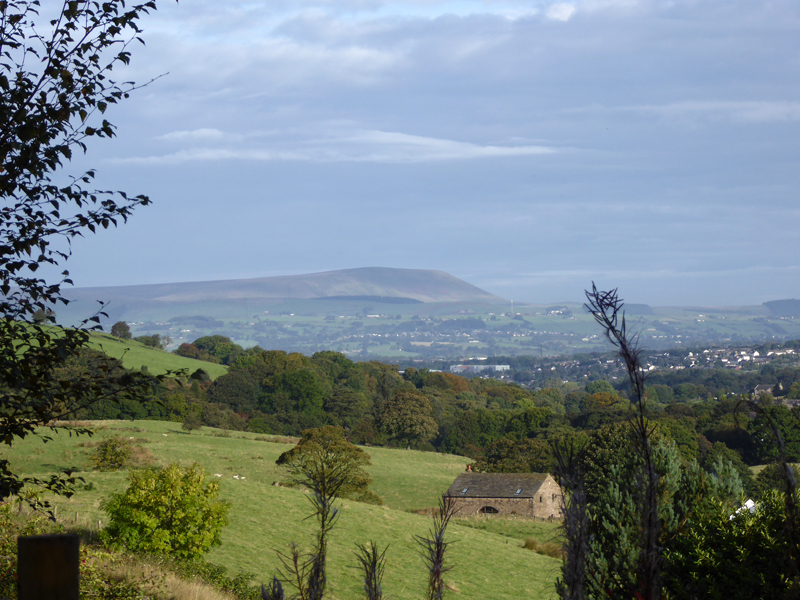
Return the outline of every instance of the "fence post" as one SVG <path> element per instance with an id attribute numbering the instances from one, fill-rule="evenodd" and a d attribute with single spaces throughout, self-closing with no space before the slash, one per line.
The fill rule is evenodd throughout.
<path id="1" fill-rule="evenodd" d="M 74 534 L 48 535 L 22 537 L 18 537 L 18 600 L 79 600 L 79 536 Z"/>

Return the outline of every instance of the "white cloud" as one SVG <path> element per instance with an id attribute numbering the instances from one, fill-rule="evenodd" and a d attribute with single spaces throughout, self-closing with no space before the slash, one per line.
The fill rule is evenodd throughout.
<path id="1" fill-rule="evenodd" d="M 359 130 L 347 134 L 321 138 L 295 139 L 276 143 L 274 147 L 193 148 L 163 155 L 110 159 L 113 163 L 158 164 L 169 164 L 214 161 L 286 161 L 341 162 L 414 163 L 448 160 L 460 160 L 550 154 L 557 152 L 555 148 L 539 145 L 504 145 L 482 144 L 375 130 Z M 179 139 L 169 134 L 162 139 Z M 197 139 L 188 137 L 180 139 Z"/>
<path id="2" fill-rule="evenodd" d="M 200 141 L 217 140 L 224 139 L 225 135 L 223 132 L 217 129 L 209 128 L 202 128 L 188 131 L 175 131 L 157 137 L 156 139 L 171 141 L 191 141 L 196 140 Z"/>
<path id="3" fill-rule="evenodd" d="M 546 16 L 551 19 L 566 22 L 572 17 L 576 10 L 575 4 L 565 3 L 556 3 L 549 7 L 546 12 Z"/>

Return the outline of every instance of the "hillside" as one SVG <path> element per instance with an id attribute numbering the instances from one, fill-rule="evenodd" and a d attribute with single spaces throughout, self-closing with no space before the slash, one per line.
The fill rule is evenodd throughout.
<path id="1" fill-rule="evenodd" d="M 220 431 L 207 428 L 187 435 L 178 424 L 148 421 L 124 422 L 93 422 L 99 428 L 93 439 L 70 437 L 62 432 L 47 444 L 31 438 L 18 442 L 8 454 L 13 466 L 30 475 L 42 475 L 74 464 L 90 489 L 79 491 L 72 499 L 59 501 L 58 516 L 94 527 L 105 518 L 99 507 L 100 500 L 124 485 L 125 472 L 94 472 L 87 470 L 89 446 L 102 437 L 117 435 L 135 438 L 158 465 L 176 461 L 186 465 L 198 461 L 209 474 L 219 473 L 223 497 L 232 503 L 230 522 L 224 533 L 222 546 L 213 550 L 207 559 L 228 568 L 232 574 L 243 569 L 255 574 L 257 581 L 269 581 L 279 565 L 275 550 L 286 550 L 293 540 L 306 547 L 310 541 L 312 522 L 304 520 L 310 509 L 305 492 L 271 485 L 285 476 L 273 462 L 290 445 L 252 434 L 236 433 L 226 436 Z M 386 506 L 376 507 L 348 501 L 342 502 L 340 518 L 331 537 L 329 582 L 332 600 L 362 597 L 353 554 L 354 543 L 373 540 L 382 547 L 389 545 L 384 591 L 396 600 L 416 600 L 423 597 L 426 573 L 413 538 L 414 534 L 425 534 L 430 524 L 429 518 L 406 512 L 410 509 L 434 506 L 437 497 L 465 467 L 463 457 L 411 451 L 369 448 L 373 464 L 369 471 L 375 480 L 374 489 L 385 500 Z M 450 530 L 453 571 L 446 577 L 456 598 L 511 600 L 522 596 L 535 599 L 554 598 L 553 585 L 561 563 L 522 548 L 520 539 L 454 523 Z M 554 529 L 552 524 L 540 524 L 537 530 L 541 536 L 552 537 Z M 525 521 L 525 536 L 530 534 L 531 524 Z"/>
<path id="2" fill-rule="evenodd" d="M 132 316 L 138 311 L 160 307 L 206 304 L 210 303 L 248 301 L 254 303 L 284 299 L 330 299 L 353 300 L 394 304 L 437 302 L 471 302 L 504 303 L 503 299 L 442 271 L 370 267 L 300 275 L 234 280 L 172 283 L 113 287 L 77 288 L 70 290 L 68 294 L 74 304 L 69 311 L 77 307 L 86 308 L 99 299 L 109 303 L 108 309 L 128 320 L 135 320 Z"/>
<path id="3" fill-rule="evenodd" d="M 228 372 L 226 366 L 179 356 L 159 349 L 149 348 L 134 340 L 119 340 L 111 335 L 100 333 L 93 333 L 90 339 L 90 346 L 101 350 L 106 354 L 114 358 L 121 359 L 123 364 L 126 368 L 139 370 L 145 366 L 152 375 L 159 375 L 171 371 L 185 370 L 190 374 L 198 369 L 204 370 L 212 380 Z"/>

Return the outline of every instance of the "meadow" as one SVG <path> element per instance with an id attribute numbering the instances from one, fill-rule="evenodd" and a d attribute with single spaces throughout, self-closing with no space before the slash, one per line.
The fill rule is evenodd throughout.
<path id="1" fill-rule="evenodd" d="M 92 333 L 90 339 L 90 347 L 97 349 L 114 358 L 121 359 L 124 367 L 130 369 L 141 370 L 144 365 L 152 375 L 160 375 L 170 371 L 184 370 L 189 374 L 199 369 L 203 369 L 213 380 L 229 371 L 227 366 L 175 355 L 170 352 L 148 347 L 134 340 L 122 340 L 105 333 Z"/>
<path id="2" fill-rule="evenodd" d="M 240 432 L 227 432 L 204 427 L 188 434 L 175 423 L 148 421 L 108 421 L 90 423 L 96 431 L 92 437 L 71 435 L 63 430 L 46 443 L 36 438 L 25 439 L 2 451 L 16 469 L 27 475 L 42 475 L 74 466 L 85 482 L 71 499 L 55 499 L 58 519 L 94 529 L 101 526 L 105 516 L 99 504 L 107 495 L 124 489 L 126 472 L 92 472 L 88 456 L 99 439 L 117 435 L 131 439 L 138 447 L 137 460 L 155 465 L 200 463 L 209 476 L 220 475 L 221 497 L 231 503 L 230 522 L 223 534 L 223 543 L 206 555 L 209 561 L 226 567 L 232 575 L 242 570 L 253 574 L 256 582 L 269 582 L 280 565 L 276 551 L 286 552 L 292 542 L 309 548 L 314 525 L 306 491 L 272 484 L 286 480 L 286 473 L 274 463 L 280 453 L 292 447 L 294 440 Z M 384 507 L 340 500 L 340 516 L 331 537 L 329 556 L 329 588 L 331 600 L 362 597 L 361 586 L 353 552 L 356 542 L 388 546 L 384 593 L 396 600 L 423 598 L 427 574 L 413 536 L 427 533 L 431 518 L 414 513 L 435 506 L 439 497 L 465 467 L 465 458 L 451 455 L 381 448 L 366 448 L 372 459 L 373 490 L 384 499 Z M 447 532 L 452 543 L 448 556 L 453 568 L 445 577 L 453 597 L 506 599 L 524 597 L 538 599 L 555 598 L 554 585 L 561 562 L 521 547 L 527 537 L 547 542 L 557 537 L 557 524 L 478 517 L 455 520 Z"/>

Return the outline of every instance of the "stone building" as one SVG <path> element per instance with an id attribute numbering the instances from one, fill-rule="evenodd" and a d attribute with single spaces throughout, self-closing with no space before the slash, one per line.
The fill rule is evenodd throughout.
<path id="1" fill-rule="evenodd" d="M 470 516 L 480 514 L 514 515 L 539 518 L 560 518 L 562 514 L 562 490 L 550 474 L 534 473 L 481 473 L 465 472 L 458 476 L 447 492 L 456 502 L 456 516 Z"/>

